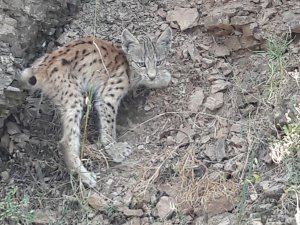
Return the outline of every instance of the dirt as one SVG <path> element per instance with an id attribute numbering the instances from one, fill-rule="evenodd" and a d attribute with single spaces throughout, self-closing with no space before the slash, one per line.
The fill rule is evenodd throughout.
<path id="1" fill-rule="evenodd" d="M 87 139 L 84 143 L 83 159 L 89 168 L 99 174 L 98 187 L 94 190 L 85 189 L 75 177 L 70 176 L 64 164 L 60 144 L 61 129 L 59 114 L 49 100 L 38 92 L 30 94 L 25 104 L 11 115 L 6 122 L 6 129 L 1 138 L 0 164 L 1 186 L 0 195 L 3 199 L 17 187 L 12 199 L 23 216 L 30 215 L 30 210 L 34 211 L 33 224 L 156 224 L 211 224 L 254 224 L 258 225 L 295 224 L 296 200 L 287 189 L 293 186 L 288 183 L 287 172 L 283 164 L 275 164 L 270 157 L 269 141 L 282 136 L 280 123 L 285 123 L 283 114 L 291 108 L 291 99 L 299 95 L 297 83 L 291 76 L 287 76 L 278 101 L 267 101 L 265 95 L 266 83 L 271 74 L 266 54 L 268 37 L 289 37 L 293 41 L 283 56 L 290 60 L 286 63 L 286 72 L 294 71 L 299 66 L 298 53 L 300 48 L 298 32 L 300 27 L 295 21 L 300 14 L 300 6 L 297 0 L 285 1 L 276 0 L 224 1 L 123 1 L 107 0 L 96 5 L 93 1 L 84 3 L 82 10 L 72 22 L 64 28 L 64 32 L 56 42 L 47 43 L 44 50 L 51 51 L 58 43 L 63 44 L 75 38 L 90 35 L 95 31 L 97 36 L 120 44 L 121 29 L 126 28 L 137 34 L 148 33 L 155 37 L 167 26 L 172 26 L 174 35 L 173 45 L 168 64 L 173 76 L 171 85 L 165 89 L 155 90 L 138 89 L 129 94 L 123 101 L 118 114 L 118 140 L 129 142 L 135 151 L 124 163 L 116 164 L 105 158 L 105 154 L 94 151 L 88 147 L 97 140 L 96 116 L 93 109 L 89 117 Z M 18 224 L 11 218 L 3 220 L 3 224 Z M 180 17 L 180 12 L 192 12 L 191 16 Z M 32 220 L 21 218 L 23 224 Z M 27 203 L 21 202 L 25 197 L 29 199 Z"/>

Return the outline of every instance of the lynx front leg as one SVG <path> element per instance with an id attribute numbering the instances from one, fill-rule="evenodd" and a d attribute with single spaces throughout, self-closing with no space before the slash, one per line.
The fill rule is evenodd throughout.
<path id="1" fill-rule="evenodd" d="M 86 169 L 81 161 L 80 156 L 80 122 L 82 115 L 83 102 L 83 98 L 80 93 L 72 94 L 77 97 L 72 100 L 68 99 L 68 103 L 61 107 L 62 118 L 63 128 L 63 137 L 61 141 L 63 146 L 64 156 L 65 162 L 68 168 L 71 172 L 75 172 L 81 177 L 82 181 L 90 187 L 94 187 L 96 184 L 96 177 L 94 173 L 90 172 Z"/>
<path id="2" fill-rule="evenodd" d="M 101 100 L 103 99 L 97 98 L 95 103 L 95 107 L 98 112 L 100 125 L 100 141 L 104 147 L 106 151 L 112 158 L 116 162 L 122 162 L 125 158 L 131 154 L 132 150 L 128 143 L 124 142 L 116 142 L 116 121 L 117 109 L 120 102 L 116 102 L 108 101 L 112 99 L 107 99 Z"/>

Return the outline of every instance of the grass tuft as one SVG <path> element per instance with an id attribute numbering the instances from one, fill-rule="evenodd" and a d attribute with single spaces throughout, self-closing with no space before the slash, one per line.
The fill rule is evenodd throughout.
<path id="1" fill-rule="evenodd" d="M 14 188 L 13 190 L 9 191 L 6 195 L 0 202 L 0 222 L 10 221 L 21 222 L 24 224 L 31 224 L 34 218 L 34 210 L 30 210 L 29 207 L 30 203 L 29 199 L 30 200 L 28 195 L 24 195 L 22 199 L 20 200 L 15 197 L 16 194 L 18 190 L 18 188 Z"/>

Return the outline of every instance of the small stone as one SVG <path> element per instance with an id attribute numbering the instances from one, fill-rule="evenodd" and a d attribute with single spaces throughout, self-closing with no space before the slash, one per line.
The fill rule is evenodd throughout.
<path id="1" fill-rule="evenodd" d="M 212 94 L 215 93 L 225 90 L 231 86 L 231 83 L 223 80 L 217 80 L 213 82 L 211 88 L 211 92 Z"/>
<path id="2" fill-rule="evenodd" d="M 141 219 L 137 217 L 135 217 L 131 219 L 122 225 L 141 225 L 142 223 L 141 224 Z"/>
<path id="3" fill-rule="evenodd" d="M 133 195 L 131 191 L 127 191 L 124 197 L 123 196 L 123 201 L 126 206 L 129 206 L 130 205 L 133 198 Z"/>
<path id="4" fill-rule="evenodd" d="M 88 196 L 87 201 L 90 206 L 96 210 L 100 211 L 104 211 L 105 209 L 106 202 L 105 201 L 97 192 L 93 192 Z"/>
<path id="5" fill-rule="evenodd" d="M 232 210 L 234 206 L 230 200 L 227 196 L 224 195 L 217 198 L 214 198 L 209 201 L 208 202 L 206 206 L 206 210 L 209 216 L 210 217 L 226 212 L 230 211 Z M 229 225 L 232 223 L 229 223 L 228 224 Z M 227 223 L 225 223 L 223 224 L 227 224 Z"/>
<path id="6" fill-rule="evenodd" d="M 160 30 L 164 31 L 168 26 L 168 25 L 164 23 L 165 24 L 161 24 L 160 29 Z"/>
<path id="7" fill-rule="evenodd" d="M 206 58 L 202 58 L 202 64 L 203 62 L 202 66 L 204 69 L 208 69 L 209 68 L 215 64 L 215 61 L 211 59 Z"/>
<path id="8" fill-rule="evenodd" d="M 175 21 L 177 22 L 181 30 L 182 31 L 187 30 L 185 29 L 191 28 L 197 25 L 199 17 L 199 14 L 196 8 L 185 8 L 175 7 L 175 9 L 171 11 L 168 11 L 167 14 L 166 19 L 168 22 Z"/>
<path id="9" fill-rule="evenodd" d="M 166 10 L 165 12 L 163 8 L 159 8 L 157 12 L 158 15 L 163 18 L 166 18 L 167 15 Z"/>
<path id="10" fill-rule="evenodd" d="M 201 141 L 199 141 L 203 144 L 207 143 L 210 139 L 211 137 L 208 135 L 201 137 Z"/>
<path id="11" fill-rule="evenodd" d="M 8 134 L 13 135 L 21 132 L 19 126 L 14 122 L 9 121 L 6 125 Z"/>
<path id="12" fill-rule="evenodd" d="M 223 97 L 224 99 L 224 94 L 221 92 L 217 92 L 219 93 L 215 93 L 208 97 L 204 105 L 207 108 L 212 111 L 218 109 L 222 107 L 224 102 Z"/>
<path id="13" fill-rule="evenodd" d="M 205 150 L 204 153 L 211 159 L 209 160 L 221 162 L 224 158 L 227 158 L 226 149 L 226 145 L 225 140 L 224 138 L 220 138 L 213 144 L 207 145 Z"/>
<path id="14" fill-rule="evenodd" d="M 273 185 L 269 187 L 269 188 L 265 190 L 265 195 L 270 198 L 277 198 L 279 199 L 282 195 L 283 194 L 286 187 L 285 184 L 275 184 L 277 185 Z"/>
<path id="15" fill-rule="evenodd" d="M 144 108 L 145 111 L 150 111 L 152 109 L 149 105 L 145 105 Z"/>
<path id="16" fill-rule="evenodd" d="M 56 222 L 58 222 L 56 218 L 58 218 L 58 214 L 55 212 L 51 210 L 47 209 L 48 210 L 36 209 L 34 212 L 34 218 L 32 222 L 33 224 L 40 225 L 52 224 L 56 224 Z"/>
<path id="17" fill-rule="evenodd" d="M 235 146 L 238 147 L 242 147 L 244 145 L 245 141 L 243 138 L 238 135 L 233 135 L 231 139 L 230 138 L 230 142 Z"/>
<path id="18" fill-rule="evenodd" d="M 139 217 L 143 216 L 143 210 L 141 209 L 129 209 L 129 208 L 124 206 L 120 206 L 119 208 L 118 206 L 118 211 L 125 213 L 123 214 L 127 216 L 132 216 Z"/>
<path id="19" fill-rule="evenodd" d="M 190 97 L 190 98 L 188 106 L 189 110 L 195 113 L 198 112 L 198 111 L 200 107 L 203 103 L 204 99 L 204 93 L 203 89 L 199 88 L 196 88 L 194 92 Z"/>
<path id="20" fill-rule="evenodd" d="M 218 80 L 225 80 L 225 77 L 222 75 L 217 75 L 219 74 L 215 75 L 209 75 L 207 78 L 208 81 L 211 82 Z"/>
<path id="21" fill-rule="evenodd" d="M 8 181 L 10 176 L 8 171 L 4 171 L 0 173 L 2 174 L 1 175 L 2 181 L 4 181 L 4 182 Z"/>
<path id="22" fill-rule="evenodd" d="M 167 146 L 170 146 L 176 143 L 175 139 L 171 136 L 169 136 L 166 138 L 166 142 Z"/>
<path id="23" fill-rule="evenodd" d="M 138 147 L 138 150 L 144 150 L 145 148 L 145 146 L 143 145 L 138 145 L 137 149 Z"/>
<path id="24" fill-rule="evenodd" d="M 230 129 L 230 132 L 241 133 L 242 129 L 242 128 L 241 124 L 235 123 L 237 124 L 233 124 Z"/>
<path id="25" fill-rule="evenodd" d="M 221 138 L 226 138 L 228 135 L 229 131 L 227 127 L 221 127 L 221 128 L 217 130 L 216 138 L 218 139 Z"/>
<path id="26" fill-rule="evenodd" d="M 212 49 L 213 52 L 216 57 L 222 57 L 229 56 L 230 54 L 230 50 L 224 45 L 214 45 Z"/>
<path id="27" fill-rule="evenodd" d="M 158 212 L 158 216 L 162 219 L 166 219 L 166 220 L 171 218 L 173 213 L 174 213 L 176 209 L 175 204 L 175 202 L 173 198 L 165 196 L 162 196 L 156 206 L 157 212 Z"/>

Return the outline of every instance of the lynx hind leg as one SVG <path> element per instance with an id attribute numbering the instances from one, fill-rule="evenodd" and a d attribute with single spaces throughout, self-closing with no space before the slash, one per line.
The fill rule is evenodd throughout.
<path id="1" fill-rule="evenodd" d="M 86 169 L 81 161 L 80 156 L 80 121 L 82 116 L 83 102 L 83 96 L 79 93 L 72 93 L 76 97 L 72 100 L 68 99 L 67 104 L 63 104 L 62 103 L 63 107 L 61 107 L 63 130 L 63 137 L 61 141 L 63 146 L 64 158 L 66 164 L 69 170 L 78 174 L 82 181 L 84 183 L 90 187 L 96 187 L 96 177 L 94 173 L 90 172 Z"/>
<path id="2" fill-rule="evenodd" d="M 128 143 L 124 142 L 116 142 L 116 118 L 119 102 L 115 102 L 110 99 L 103 99 L 99 98 L 95 100 L 95 107 L 98 113 L 99 119 L 99 128 L 100 126 L 99 135 L 100 135 L 99 139 L 101 143 L 104 147 L 106 151 L 112 158 L 116 162 L 120 162 L 124 161 L 126 157 L 130 155 L 132 151 L 132 149 Z"/>

